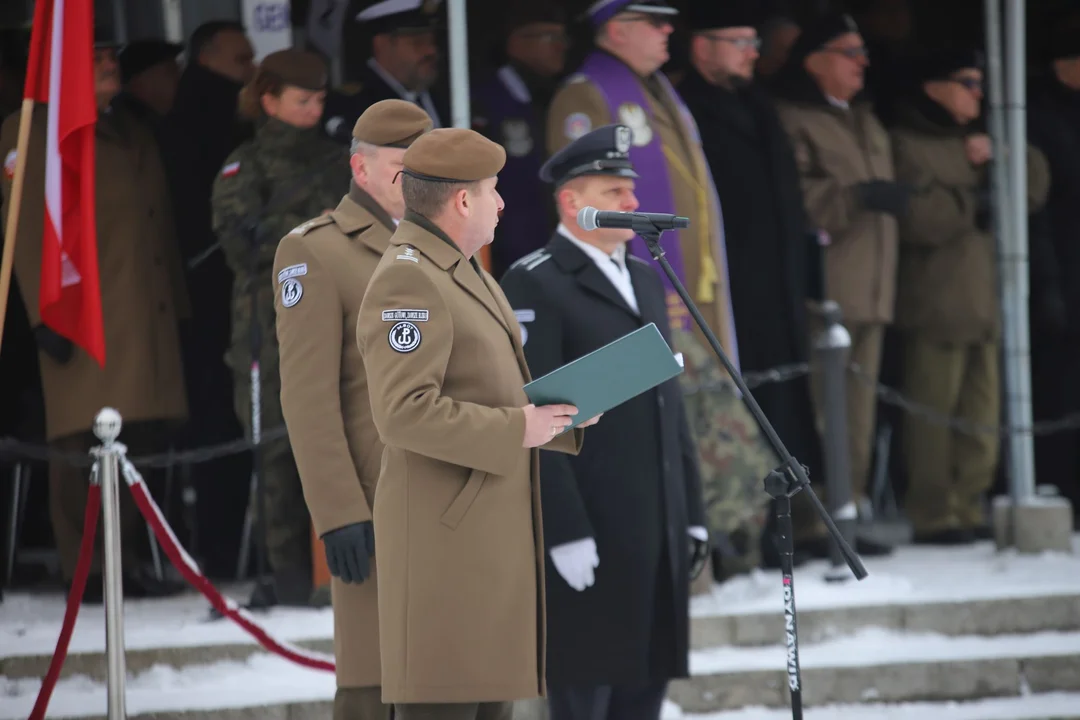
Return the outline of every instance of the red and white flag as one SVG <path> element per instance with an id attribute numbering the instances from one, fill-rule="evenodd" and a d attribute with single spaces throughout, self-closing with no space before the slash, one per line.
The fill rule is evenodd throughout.
<path id="1" fill-rule="evenodd" d="M 93 0 L 36 0 L 24 96 L 36 103 L 48 103 L 45 186 L 45 210 L 39 307 L 43 323 L 82 348 L 103 367 L 106 358 L 99 278 L 95 210 L 95 130 L 97 115 L 93 70 Z"/>

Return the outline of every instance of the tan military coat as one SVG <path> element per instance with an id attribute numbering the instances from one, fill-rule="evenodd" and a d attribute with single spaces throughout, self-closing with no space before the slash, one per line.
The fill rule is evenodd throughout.
<path id="1" fill-rule="evenodd" d="M 724 270 L 726 260 L 720 250 L 719 238 L 712 237 L 712 228 L 720 226 L 719 208 L 713 200 L 711 177 L 695 122 L 689 112 L 681 112 L 677 101 L 658 80 L 641 80 L 642 92 L 649 102 L 653 122 L 644 114 L 626 118 L 613 116 L 604 97 L 592 81 L 582 76 L 574 76 L 555 93 L 548 112 L 547 131 L 547 149 L 550 156 L 576 139 L 568 131 L 568 119 L 575 114 L 585 114 L 592 129 L 617 122 L 629 125 L 636 135 L 644 132 L 633 125 L 635 120 L 646 122 L 648 126 L 644 131 L 659 134 L 667 160 L 667 169 L 676 214 L 690 218 L 690 229 L 679 233 L 685 276 L 684 284 L 726 352 L 730 354 L 735 350 L 730 341 L 733 330 Z M 716 271 L 711 290 L 712 301 L 706 300 L 702 292 L 703 252 L 707 252 Z M 650 211 L 648 198 L 638 195 L 642 211 Z M 705 338 L 690 321 L 700 342 L 707 347 Z"/>
<path id="2" fill-rule="evenodd" d="M 781 120 L 793 143 L 807 214 L 814 228 L 825 231 L 830 238 L 824 254 L 826 296 L 840 305 L 845 323 L 887 323 L 892 322 L 895 304 L 898 244 L 898 220 L 889 214 L 863 210 L 856 201 L 854 185 L 873 179 L 894 180 L 894 170 L 890 139 L 868 103 L 853 103 L 849 111 L 834 107 L 822 98 L 804 101 L 780 100 L 777 105 Z"/>
<path id="3" fill-rule="evenodd" d="M 105 339 L 105 368 L 78 347 L 70 361 L 62 365 L 39 351 L 39 360 L 46 414 L 46 433 L 49 440 L 91 430 L 96 413 L 105 406 L 116 407 L 126 424 L 142 420 L 185 419 L 188 411 L 177 320 L 191 315 L 165 177 L 156 143 L 149 130 L 126 112 L 116 108 L 99 119 L 96 134 L 96 218 L 99 272 Z M 32 326 L 40 324 L 39 297 L 44 217 L 45 154 L 47 107 L 39 104 L 34 110 L 15 250 L 14 271 Z M 0 156 L 13 164 L 20 115 L 10 115 L 0 130 Z M 12 181 L 5 172 L 3 183 L 3 220 L 6 225 Z"/>
<path id="4" fill-rule="evenodd" d="M 354 185 L 332 214 L 304 223 L 283 238 L 276 251 L 273 272 L 277 336 L 279 345 L 282 411 L 309 510 L 318 536 L 353 523 L 371 520 L 383 448 L 370 413 L 367 378 L 356 342 L 356 322 L 365 289 L 387 246 L 395 225 L 373 199 Z M 330 579 L 334 611 L 337 682 L 340 687 L 368 687 L 380 685 L 377 575 L 373 563 L 371 576 L 361 585 Z"/>
<path id="5" fill-rule="evenodd" d="M 986 176 L 990 165 L 974 166 L 968 161 L 962 128 L 932 122 L 913 107 L 901 106 L 898 111 L 900 122 L 892 134 L 897 177 L 915 187 L 910 211 L 900 224 L 900 258 L 896 326 L 930 340 L 952 344 L 998 341 L 1001 311 L 998 290 L 998 249 L 992 233 L 977 226 L 978 194 L 989 190 Z M 1048 161 L 1036 148 L 1027 147 L 1029 211 L 1034 212 L 1044 206 L 1050 183 Z"/>
<path id="6" fill-rule="evenodd" d="M 539 479 L 539 451 L 523 448 L 526 396 L 522 389 L 530 378 L 514 313 L 494 278 L 470 262 L 428 220 L 410 213 L 398 228 L 369 285 L 358 319 L 357 340 L 368 372 L 372 414 L 385 448 L 374 508 L 377 553 L 381 568 L 379 592 L 383 701 L 419 703 L 503 701 L 545 694 L 544 550 Z M 582 444 L 581 430 L 549 442 L 545 449 L 576 453 Z"/>

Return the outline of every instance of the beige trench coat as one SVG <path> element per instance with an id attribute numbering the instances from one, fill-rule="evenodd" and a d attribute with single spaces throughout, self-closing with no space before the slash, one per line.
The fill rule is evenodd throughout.
<path id="1" fill-rule="evenodd" d="M 282 409 L 307 504 L 318 536 L 350 524 L 371 520 L 383 447 L 371 418 L 366 372 L 356 344 L 356 322 L 365 289 L 387 246 L 394 226 L 392 221 L 365 192 L 354 186 L 334 212 L 301 225 L 282 239 L 276 252 L 272 278 L 279 348 Z M 337 682 L 340 687 L 372 687 L 380 684 L 377 574 L 373 563 L 371 576 L 362 584 L 350 584 L 332 577 L 331 586 L 335 628 L 334 637 Z"/>
<path id="2" fill-rule="evenodd" d="M 522 388 L 530 379 L 514 313 L 494 279 L 463 256 L 428 220 L 409 214 L 401 224 L 372 279 L 361 308 L 356 337 L 368 372 L 373 420 L 386 447 L 373 510 L 380 571 L 379 595 L 384 703 L 458 703 L 523 699 L 545 694 L 544 552 L 539 479 L 539 451 L 523 448 L 526 396 Z M 546 449 L 575 453 L 581 448 L 582 431 L 574 431 L 547 444 Z"/>
<path id="3" fill-rule="evenodd" d="M 177 321 L 191 315 L 164 171 L 156 143 L 150 131 L 131 115 L 118 108 L 100 117 L 96 134 L 96 225 L 106 360 L 104 368 L 78 347 L 72 359 L 64 365 L 38 352 L 46 414 L 46 433 L 49 440 L 91 430 L 97 411 L 108 405 L 118 410 L 126 424 L 140 420 L 185 419 L 188 411 Z M 32 326 L 40 324 L 39 297 L 44 216 L 45 153 L 47 108 L 42 104 L 34 109 L 15 251 L 14 271 Z M 10 115 L 0 129 L 0 154 L 13 168 L 20 115 Z M 12 180 L 5 175 L 3 181 L 3 220 L 6 226 Z"/>

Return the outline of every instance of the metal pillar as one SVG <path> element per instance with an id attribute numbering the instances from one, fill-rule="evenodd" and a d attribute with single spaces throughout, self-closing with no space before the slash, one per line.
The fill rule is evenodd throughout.
<path id="1" fill-rule="evenodd" d="M 1027 157 L 1025 0 L 1005 0 L 1005 31 L 1007 35 L 1002 54 L 1000 36 L 1001 18 L 999 2 L 987 2 L 987 40 L 987 48 L 990 58 L 990 106 L 997 106 L 997 122 L 991 112 L 991 127 L 997 131 L 994 160 L 996 192 L 1008 195 L 1008 200 L 998 208 L 1002 316 L 1004 333 L 1004 359 L 1009 425 L 1028 427 L 1031 423 L 1031 362 L 1028 320 L 1027 175 Z M 1035 495 L 1035 457 L 1034 440 L 1029 433 L 1015 433 L 1009 436 L 1009 485 L 1014 507 Z M 1005 110 L 1001 109 L 1001 73 L 1003 64 L 1005 79 L 1004 88 Z"/>
<path id="2" fill-rule="evenodd" d="M 843 325 L 840 307 L 835 301 L 829 300 L 822 303 L 821 313 L 824 321 L 824 329 L 815 340 L 815 351 L 821 375 L 825 427 L 824 438 L 826 481 L 826 503 L 830 514 L 845 541 L 852 545 L 855 541 L 855 532 L 858 513 L 852 494 L 852 476 L 847 411 L 847 383 L 851 341 L 850 334 Z M 828 581 L 842 581 L 853 577 L 845 562 L 839 547 L 834 539 L 830 544 L 830 569 L 825 576 Z"/>
<path id="3" fill-rule="evenodd" d="M 472 124 L 469 91 L 469 66 L 468 33 L 466 15 L 467 0 L 449 0 L 447 10 L 448 16 L 449 58 L 452 126 L 458 128 L 470 128 Z"/>
<path id="4" fill-rule="evenodd" d="M 100 463 L 98 477 L 100 483 L 104 531 L 103 551 L 107 670 L 107 716 L 109 720 L 122 720 L 126 719 L 125 696 L 126 669 L 124 643 L 121 539 L 119 499 L 121 482 L 118 449 L 115 444 L 122 425 L 119 413 L 111 408 L 103 408 L 95 418 L 94 433 L 102 442 L 98 462 Z"/>

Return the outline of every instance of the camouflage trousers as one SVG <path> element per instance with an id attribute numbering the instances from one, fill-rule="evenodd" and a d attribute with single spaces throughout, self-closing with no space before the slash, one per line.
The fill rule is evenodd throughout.
<path id="1" fill-rule="evenodd" d="M 703 492 L 710 532 L 721 555 L 724 576 L 748 571 L 761 565 L 760 541 L 767 517 L 770 498 L 764 491 L 763 481 L 767 474 L 779 465 L 779 459 L 712 351 L 692 334 L 676 331 L 673 338 L 674 349 L 683 354 L 685 370 L 681 376 L 688 419 L 698 450 Z"/>
<path id="2" fill-rule="evenodd" d="M 276 574 L 298 574 L 310 579 L 312 570 L 311 549 L 311 522 L 298 472 L 287 436 L 261 445 L 261 481 L 265 487 L 267 550 L 270 569 Z M 276 367 L 264 368 L 262 374 L 260 405 L 260 426 L 264 434 L 270 430 L 284 425 L 280 401 L 280 386 Z M 236 372 L 234 376 L 234 407 L 247 438 L 251 438 L 251 383 L 249 374 Z M 255 513 L 262 511 L 256 502 Z"/>

